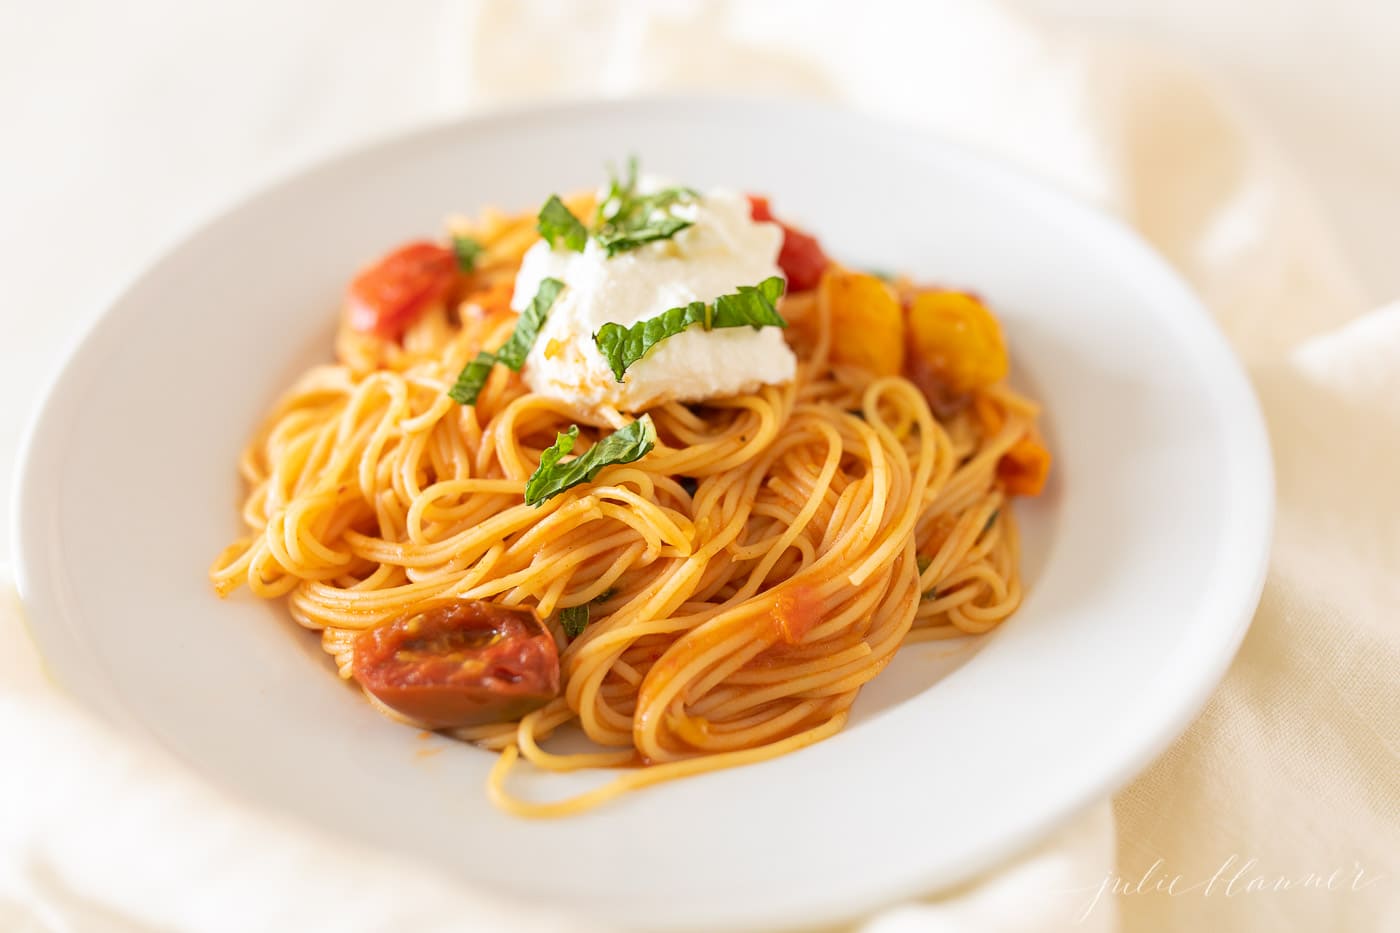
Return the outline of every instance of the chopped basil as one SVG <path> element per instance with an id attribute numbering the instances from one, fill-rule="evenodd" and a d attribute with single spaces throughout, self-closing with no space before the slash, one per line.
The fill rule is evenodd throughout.
<path id="1" fill-rule="evenodd" d="M 448 394 L 455 402 L 473 406 L 494 365 L 499 363 L 517 372 L 521 369 L 553 304 L 564 287 L 564 282 L 551 278 L 546 278 L 541 281 L 537 292 L 529 307 L 520 315 L 513 333 L 504 345 L 494 352 L 482 351 L 462 369 Z"/>
<path id="2" fill-rule="evenodd" d="M 543 325 L 553 304 L 565 286 L 561 280 L 547 277 L 541 280 L 536 294 L 531 303 L 521 314 L 511 337 L 496 353 L 497 360 L 515 372 L 520 370 Z"/>
<path id="3" fill-rule="evenodd" d="M 474 270 L 477 260 L 484 250 L 482 244 L 473 237 L 465 235 L 455 235 L 452 240 L 453 250 L 459 269 L 464 272 L 470 272 Z"/>
<path id="4" fill-rule="evenodd" d="M 711 306 L 698 301 L 685 306 L 670 309 L 657 316 L 626 327 L 615 323 L 605 323 L 594 336 L 595 341 L 619 383 L 628 368 L 664 339 L 675 335 L 696 324 L 702 325 L 705 330 L 745 326 L 751 326 L 756 329 L 766 326 L 787 327 L 786 323 L 776 309 L 776 302 L 784 291 L 784 280 L 774 275 L 754 286 L 739 286 L 736 294 L 720 296 Z"/>
<path id="5" fill-rule="evenodd" d="M 671 238 L 677 233 L 693 225 L 692 221 L 670 216 L 654 217 L 638 224 L 618 228 L 611 232 L 599 232 L 596 236 L 597 242 L 606 249 L 609 259 L 619 253 L 631 250 L 648 243 Z"/>
<path id="6" fill-rule="evenodd" d="M 932 563 L 933 558 L 926 555 L 917 555 L 916 560 L 917 567 L 920 574 L 924 573 Z M 935 587 L 921 593 L 921 600 L 932 600 L 937 599 L 939 595 Z"/>
<path id="7" fill-rule="evenodd" d="M 525 503 L 536 506 L 574 486 L 589 482 L 606 466 L 634 462 L 653 449 L 656 439 L 655 427 L 649 415 L 643 416 L 602 439 L 581 455 L 561 464 L 561 459 L 572 451 L 579 432 L 578 426 L 573 424 L 567 432 L 558 433 L 554 444 L 543 452 L 540 465 L 527 481 L 524 494 Z"/>
<path id="8" fill-rule="evenodd" d="M 690 188 L 673 187 L 646 194 L 637 193 L 637 159 L 629 159 L 627 178 L 623 180 L 614 175 L 611 179 L 609 192 L 599 204 L 594 218 L 594 236 L 599 245 L 605 248 L 609 258 L 647 243 L 670 238 L 693 223 L 668 213 L 673 206 L 695 200 L 699 195 Z"/>
<path id="9" fill-rule="evenodd" d="M 980 534 L 985 535 L 993 526 L 996 522 L 999 516 L 1000 509 L 996 509 L 991 514 L 987 520 Z"/>
<path id="10" fill-rule="evenodd" d="M 564 608 L 558 614 L 558 620 L 566 635 L 571 639 L 578 637 L 589 622 L 589 607 L 587 603 L 579 606 Z"/>
<path id="11" fill-rule="evenodd" d="M 590 603 L 597 604 L 604 603 L 616 595 L 618 591 L 616 588 L 609 588 L 594 598 Z"/>
<path id="12" fill-rule="evenodd" d="M 567 249 L 577 252 L 584 251 L 588 233 L 582 222 L 566 207 L 557 195 L 552 195 L 539 212 L 537 220 L 537 230 L 553 249 L 558 246 L 560 240 Z"/>
<path id="13" fill-rule="evenodd" d="M 497 360 L 495 355 L 486 351 L 480 351 L 475 358 L 461 370 L 448 394 L 451 399 L 462 405 L 474 405 L 479 394 Z"/>

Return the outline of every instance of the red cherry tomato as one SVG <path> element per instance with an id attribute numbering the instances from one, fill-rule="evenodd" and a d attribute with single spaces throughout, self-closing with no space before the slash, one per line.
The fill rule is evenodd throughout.
<path id="1" fill-rule="evenodd" d="M 350 286 L 348 300 L 348 321 L 352 328 L 388 339 L 397 339 L 421 312 L 435 302 L 444 299 L 458 280 L 457 260 L 451 249 L 427 241 L 417 241 L 403 245 L 359 273 Z"/>
<path id="2" fill-rule="evenodd" d="M 822 249 L 817 239 L 776 219 L 771 212 L 767 198 L 749 194 L 752 220 L 777 223 L 784 230 L 784 241 L 777 261 L 786 278 L 789 291 L 807 290 L 816 287 L 822 274 L 831 262 Z"/>
<path id="3" fill-rule="evenodd" d="M 360 634 L 353 644 L 352 674 L 362 687 L 388 708 L 432 730 L 515 720 L 559 695 L 561 666 L 553 637 L 531 613 L 479 601 L 450 599 L 430 602 L 397 619 Z"/>

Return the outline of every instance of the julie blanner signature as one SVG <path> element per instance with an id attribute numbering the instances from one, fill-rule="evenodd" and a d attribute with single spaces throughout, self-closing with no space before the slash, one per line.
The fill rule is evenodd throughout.
<path id="1" fill-rule="evenodd" d="M 1085 921 L 1107 895 L 1126 896 L 1156 894 L 1174 897 L 1188 895 L 1232 898 L 1258 894 L 1308 890 L 1344 893 L 1362 891 L 1380 881 L 1384 876 L 1370 872 L 1355 861 L 1350 867 L 1336 867 L 1328 870 L 1290 875 L 1260 870 L 1258 859 L 1230 854 L 1209 877 L 1189 878 L 1182 874 L 1170 874 L 1166 868 L 1165 859 L 1159 858 L 1138 878 L 1131 880 L 1110 872 L 1098 885 L 1084 888 L 1090 895 L 1076 921 Z"/>

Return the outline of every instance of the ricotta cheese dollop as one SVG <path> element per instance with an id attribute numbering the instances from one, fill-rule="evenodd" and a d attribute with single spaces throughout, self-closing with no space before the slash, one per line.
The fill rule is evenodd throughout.
<path id="1" fill-rule="evenodd" d="M 567 286 L 554 303 L 525 362 L 522 375 L 533 391 L 568 401 L 585 410 L 606 407 L 635 412 L 670 400 L 692 401 L 751 392 L 761 385 L 788 382 L 795 376 L 796 360 L 777 327 L 702 330 L 698 325 L 660 342 L 617 381 L 592 336 L 608 321 L 627 326 L 697 300 L 707 302 L 781 273 L 776 261 L 784 236 L 778 224 L 752 221 L 746 196 L 719 188 L 671 209 L 672 215 L 694 222 L 670 239 L 654 242 L 611 257 L 591 237 L 582 252 L 553 248 L 543 240 L 527 250 L 515 281 L 512 307 L 519 312 L 529 305 L 544 278 L 555 277 Z M 645 192 L 661 186 L 653 179 L 643 178 L 639 187 Z"/>

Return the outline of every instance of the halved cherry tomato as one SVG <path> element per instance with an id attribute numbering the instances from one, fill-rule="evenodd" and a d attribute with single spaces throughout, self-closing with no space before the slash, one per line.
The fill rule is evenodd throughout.
<path id="1" fill-rule="evenodd" d="M 360 634 L 353 644 L 352 674 L 364 689 L 390 709 L 432 730 L 515 720 L 559 695 L 561 666 L 553 637 L 531 613 L 474 600 L 449 599 L 429 602 L 395 620 Z"/>
<path id="2" fill-rule="evenodd" d="M 778 258 L 778 263 L 786 278 L 789 292 L 814 288 L 820 281 L 822 274 L 831 262 L 822 249 L 817 239 L 776 219 L 772 214 L 766 197 L 749 195 L 752 220 L 777 223 L 784 230 L 784 239 Z"/>
<path id="3" fill-rule="evenodd" d="M 819 286 L 830 310 L 830 324 L 833 337 L 829 353 L 832 362 L 860 367 L 878 376 L 892 376 L 900 373 L 905 354 L 905 322 L 901 307 L 893 291 L 881 280 L 868 274 L 833 268 L 822 276 Z"/>
<path id="4" fill-rule="evenodd" d="M 426 241 L 415 241 L 401 246 L 358 274 L 350 286 L 348 298 L 348 321 L 352 328 L 388 339 L 397 339 L 419 314 L 432 304 L 445 298 L 459 278 L 457 261 L 451 249 Z"/>

